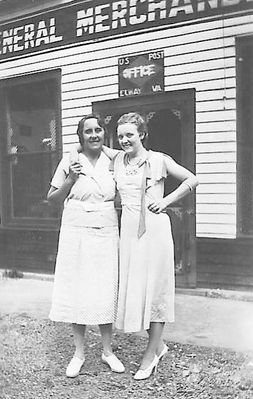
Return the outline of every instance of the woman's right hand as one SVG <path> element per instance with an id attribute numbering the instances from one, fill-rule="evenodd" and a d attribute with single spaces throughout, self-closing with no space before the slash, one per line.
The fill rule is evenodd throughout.
<path id="1" fill-rule="evenodd" d="M 76 181 L 79 176 L 81 172 L 82 167 L 80 163 L 78 161 L 74 161 L 70 163 L 69 170 L 69 176 L 68 176 L 71 180 Z"/>

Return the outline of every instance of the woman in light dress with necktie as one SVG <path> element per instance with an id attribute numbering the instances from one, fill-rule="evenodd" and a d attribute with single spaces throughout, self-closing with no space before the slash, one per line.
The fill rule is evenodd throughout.
<path id="1" fill-rule="evenodd" d="M 146 330 L 149 336 L 148 343 L 141 362 L 140 367 L 134 377 L 137 380 L 148 378 L 157 367 L 159 361 L 168 350 L 162 339 L 162 335 L 165 322 L 174 322 L 174 300 L 175 292 L 174 269 L 174 247 L 169 216 L 165 212 L 167 207 L 190 193 L 198 184 L 197 179 L 193 173 L 175 162 L 172 158 L 162 153 L 144 149 L 143 142 L 147 136 L 147 127 L 142 117 L 136 113 L 129 113 L 124 115 L 117 121 L 117 134 L 119 143 L 123 151 L 114 150 L 104 147 L 104 151 L 112 160 L 112 168 L 117 187 L 121 198 L 122 208 L 120 239 L 120 264 L 118 309 L 116 323 L 116 327 L 126 332 L 134 332 Z M 169 174 L 181 181 L 179 185 L 175 190 L 164 197 L 164 181 Z"/>

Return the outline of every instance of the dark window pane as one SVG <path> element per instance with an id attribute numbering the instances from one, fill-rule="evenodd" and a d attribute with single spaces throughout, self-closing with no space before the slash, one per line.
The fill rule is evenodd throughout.
<path id="1" fill-rule="evenodd" d="M 38 79 L 28 78 L 17 80 L 17 84 L 6 84 L 3 90 L 2 110 L 6 120 L 5 126 L 6 136 L 7 168 L 10 204 L 7 208 L 9 209 L 7 219 L 13 220 L 21 218 L 25 220 L 55 218 L 59 218 L 59 212 L 54 208 L 50 207 L 46 200 L 47 192 L 49 188 L 51 178 L 58 162 L 58 153 L 59 147 L 57 126 L 58 104 L 57 78 L 39 79 L 38 75 Z"/>
<path id="2" fill-rule="evenodd" d="M 54 154 L 48 152 L 48 153 L 22 154 L 11 158 L 11 177 L 13 190 L 12 193 L 13 213 L 13 217 L 32 217 L 41 218 L 58 217 L 55 208 L 51 208 L 46 201 L 46 196 L 49 184 L 52 174 L 52 163 Z"/>
<path id="3" fill-rule="evenodd" d="M 181 130 L 180 111 L 172 109 L 166 108 L 168 109 L 162 109 L 156 112 L 150 112 L 150 116 L 148 119 L 148 129 L 149 133 L 148 138 L 148 145 L 152 150 L 162 152 L 172 157 L 177 162 L 181 163 Z M 165 195 L 166 195 L 175 189 L 179 184 L 177 180 L 169 175 L 165 182 Z"/>
<path id="4" fill-rule="evenodd" d="M 55 150 L 56 146 L 56 90 L 54 80 L 44 80 L 28 84 L 16 85 L 7 89 L 6 104 L 7 111 L 8 137 L 8 153 L 17 153 L 40 151 Z"/>

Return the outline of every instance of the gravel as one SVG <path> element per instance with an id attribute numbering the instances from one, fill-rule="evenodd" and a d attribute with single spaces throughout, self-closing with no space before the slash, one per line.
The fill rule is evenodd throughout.
<path id="1" fill-rule="evenodd" d="M 146 344 L 146 339 L 135 335 L 115 333 L 113 337 L 113 348 L 115 353 L 123 362 L 126 368 L 126 372 L 122 374 L 112 373 L 107 365 L 101 363 L 101 341 L 97 328 L 91 328 L 87 329 L 85 350 L 86 360 L 79 376 L 73 379 L 65 377 L 65 369 L 73 353 L 73 340 L 70 326 L 63 323 L 54 323 L 48 320 L 36 320 L 25 314 L 0 317 L 0 367 L 1 371 L 0 394 L 0 399 L 33 399 L 38 398 L 77 399 L 126 399 L 169 398 L 178 399 L 253 399 L 253 367 L 247 368 L 247 355 L 227 350 L 178 344 L 166 342 L 169 347 L 169 352 L 159 366 L 157 374 L 147 380 L 138 382 L 131 378 L 136 371 Z"/>

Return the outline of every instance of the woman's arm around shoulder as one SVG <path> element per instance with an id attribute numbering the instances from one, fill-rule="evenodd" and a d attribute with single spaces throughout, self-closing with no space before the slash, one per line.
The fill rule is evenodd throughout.
<path id="1" fill-rule="evenodd" d="M 121 153 L 121 150 L 117 150 L 106 146 L 104 145 L 103 144 L 102 150 L 107 157 L 112 160 L 120 151 Z"/>
<path id="2" fill-rule="evenodd" d="M 102 146 L 102 150 L 107 157 L 111 160 L 121 151 L 119 150 L 117 150 L 104 145 Z M 78 154 L 82 152 L 82 148 L 80 144 L 77 144 L 71 148 L 70 155 L 71 159 L 74 160 L 78 159 Z"/>

